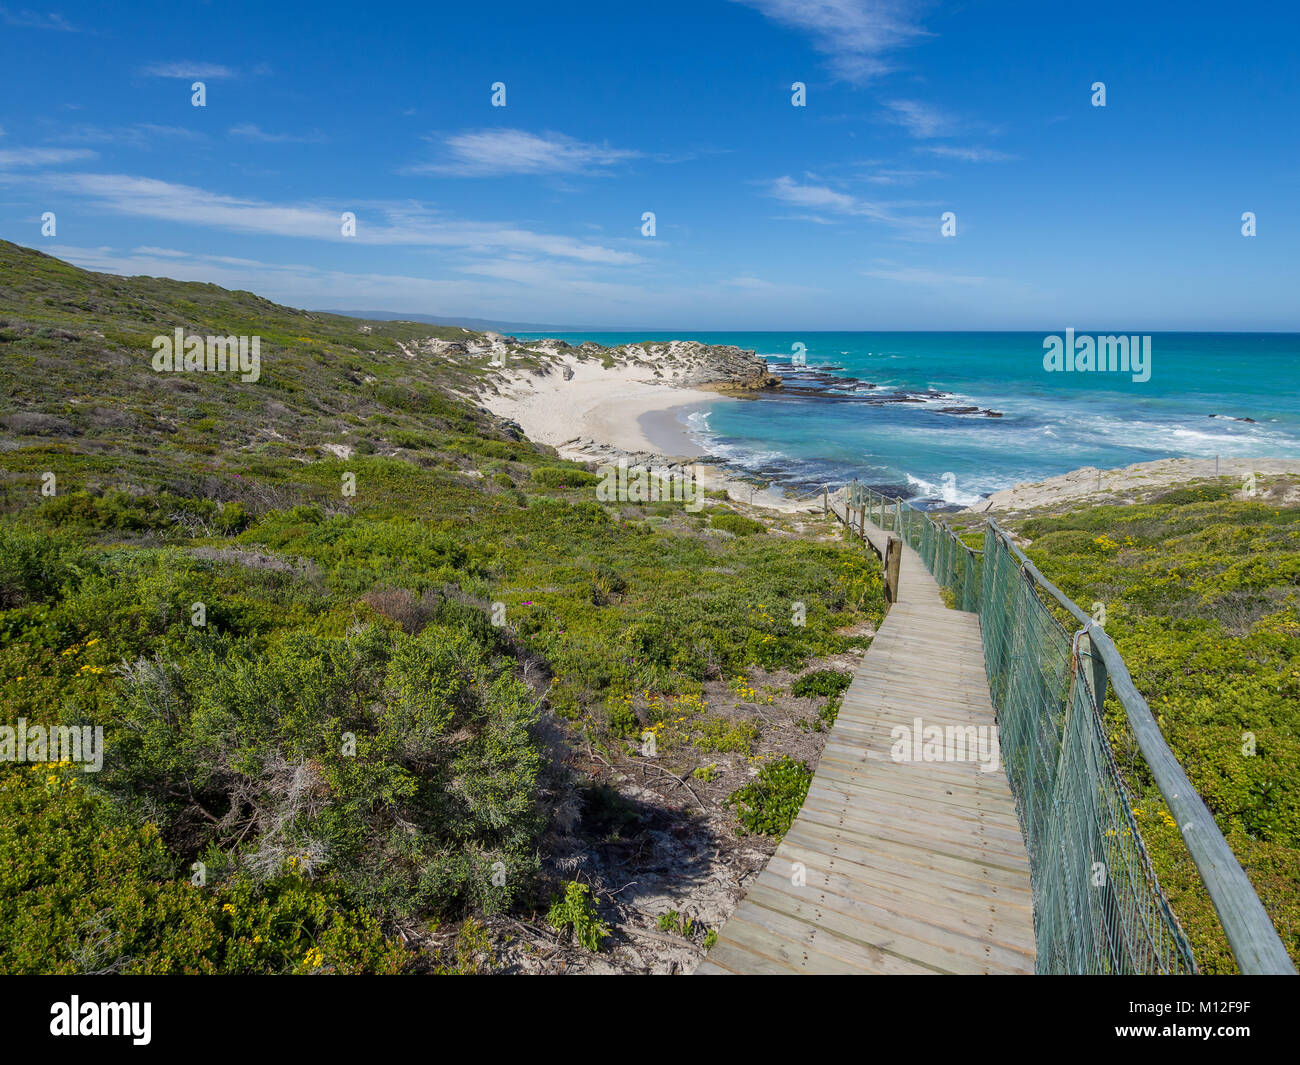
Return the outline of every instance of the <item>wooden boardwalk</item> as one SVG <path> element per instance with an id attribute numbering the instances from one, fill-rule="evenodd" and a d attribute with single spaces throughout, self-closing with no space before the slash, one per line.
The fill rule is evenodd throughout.
<path id="1" fill-rule="evenodd" d="M 977 761 L 894 761 L 890 755 L 894 725 L 993 726 L 977 615 L 945 608 L 936 583 L 915 551 L 903 546 L 898 595 L 846 694 L 799 816 L 718 937 L 696 974 L 839 974 L 1033 973 L 1035 952 L 1029 865 L 1004 767 L 984 772 Z M 868 523 L 867 534 L 881 547 L 887 535 Z"/>

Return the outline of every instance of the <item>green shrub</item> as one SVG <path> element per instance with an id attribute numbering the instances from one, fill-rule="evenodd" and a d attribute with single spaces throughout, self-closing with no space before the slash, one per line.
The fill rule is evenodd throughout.
<path id="1" fill-rule="evenodd" d="M 464 631 L 433 624 L 416 637 L 374 626 L 344 639 L 291 632 L 261 644 L 224 636 L 200 640 L 179 660 L 140 660 L 129 675 L 122 712 L 125 725 L 109 748 L 104 784 L 124 795 L 146 798 L 169 832 L 235 806 L 240 816 L 207 825 L 189 846 L 218 845 L 269 878 L 280 874 L 297 855 L 329 866 L 350 891 L 381 912 L 454 914 L 500 909 L 525 888 L 537 861 L 531 846 L 540 824 L 534 796 L 541 756 L 530 734 L 536 713 L 528 688 L 493 664 L 485 647 Z M 490 867 L 499 861 L 508 869 L 505 886 L 494 885 Z"/>
<path id="2" fill-rule="evenodd" d="M 539 486 L 554 488 L 574 488 L 591 486 L 599 483 L 601 479 L 598 475 L 575 467 L 548 467 L 543 466 L 533 468 L 530 472 L 530 479 Z"/>
<path id="3" fill-rule="evenodd" d="M 741 515 L 729 512 L 711 514 L 710 521 L 712 527 L 740 536 L 748 536 L 767 532 L 767 528 L 764 523 Z"/>
<path id="4" fill-rule="evenodd" d="M 759 737 L 760 731 L 757 725 L 750 721 L 733 722 L 720 718 L 712 718 L 705 721 L 692 736 L 692 742 L 703 750 L 722 753 L 748 753 Z"/>
<path id="5" fill-rule="evenodd" d="M 798 813 L 807 794 L 813 775 L 806 765 L 788 756 L 764 764 L 755 779 L 729 796 L 726 804 L 736 810 L 740 825 L 736 834 L 754 833 L 781 837 L 788 831 Z"/>
<path id="6" fill-rule="evenodd" d="M 596 906 L 587 886 L 577 881 L 569 881 L 564 886 L 564 894 L 553 901 L 547 916 L 548 923 L 560 933 L 571 927 L 573 938 L 591 952 L 598 952 L 604 939 L 611 935 L 610 928 L 598 919 Z"/>
<path id="7" fill-rule="evenodd" d="M 387 939 L 374 917 L 357 906 L 330 876 L 313 883 L 291 872 L 260 883 L 243 874 L 206 878 L 204 887 L 178 876 L 154 824 L 132 825 L 89 792 L 79 769 L 42 766 L 0 768 L 0 927 L 0 971 L 10 974 L 119 972 L 153 974 L 208 973 L 393 973 L 405 966 L 405 953 L 400 944 Z"/>
<path id="8" fill-rule="evenodd" d="M 791 687 L 792 694 L 798 697 L 830 697 L 840 695 L 849 688 L 853 680 L 853 674 L 839 670 L 825 669 L 811 672 L 797 679 Z"/>
<path id="9" fill-rule="evenodd" d="M 47 601 L 54 597 L 73 573 L 77 553 L 67 537 L 0 525 L 0 610 Z"/>

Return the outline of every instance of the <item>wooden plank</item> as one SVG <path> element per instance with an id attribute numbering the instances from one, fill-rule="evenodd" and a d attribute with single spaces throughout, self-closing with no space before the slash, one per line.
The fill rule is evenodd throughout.
<path id="1" fill-rule="evenodd" d="M 960 915 L 935 907 L 916 906 L 912 914 L 885 903 L 893 901 L 875 894 L 869 903 L 822 891 L 818 900 L 779 889 L 766 873 L 751 888 L 746 898 L 764 909 L 815 926 L 824 933 L 817 940 L 824 950 L 851 959 L 859 947 L 947 973 L 1032 972 L 1032 946 L 1027 953 L 992 941 L 990 915 L 981 923 L 966 920 Z"/>
<path id="2" fill-rule="evenodd" d="M 843 813 L 827 812 L 810 808 L 806 818 L 801 816 L 791 830 L 806 828 L 838 833 L 844 847 L 855 847 L 867 852 L 879 852 L 888 853 L 899 847 L 909 847 L 959 862 L 986 865 L 1025 877 L 1029 874 L 1027 857 L 1004 850 L 1000 851 L 949 842 L 943 842 L 886 826 L 873 826 L 848 821 Z"/>
<path id="3" fill-rule="evenodd" d="M 807 864 L 823 858 L 886 869 L 898 877 L 921 881 L 941 876 L 956 885 L 966 885 L 973 893 L 986 892 L 998 898 L 1010 898 L 1015 902 L 1032 901 L 1032 892 L 1023 884 L 1024 870 L 1005 867 L 989 861 L 976 861 L 908 843 L 879 839 L 858 840 L 837 827 L 802 818 L 786 837 L 791 849 L 780 857 L 788 861 L 791 855 Z"/>
<path id="4" fill-rule="evenodd" d="M 796 860 L 807 883 L 802 890 L 817 888 L 853 899 L 864 885 L 872 888 L 872 899 L 877 892 L 889 909 L 919 899 L 934 910 L 949 910 L 983 920 L 998 910 L 1017 911 L 1023 923 L 1008 922 L 997 942 L 1033 950 L 1031 900 L 1028 896 L 1003 900 L 991 891 L 988 884 L 977 884 L 967 879 L 940 876 L 920 877 L 912 870 L 903 871 L 851 862 L 842 857 L 809 852 L 796 846 L 769 865 L 766 872 L 793 886 Z"/>

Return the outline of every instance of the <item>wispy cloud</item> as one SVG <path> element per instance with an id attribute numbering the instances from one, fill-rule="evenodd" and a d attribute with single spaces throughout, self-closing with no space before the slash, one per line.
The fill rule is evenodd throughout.
<path id="1" fill-rule="evenodd" d="M 864 276 L 906 284 L 933 287 L 944 287 L 954 285 L 973 286 L 987 284 L 990 279 L 980 276 L 953 274 L 912 267 L 895 267 L 863 271 Z"/>
<path id="2" fill-rule="evenodd" d="M 326 143 L 327 139 L 323 134 L 314 132 L 310 134 L 300 134 L 273 133 L 262 130 L 257 124 L 246 123 L 231 127 L 228 132 L 232 136 L 260 143 Z"/>
<path id="3" fill-rule="evenodd" d="M 952 118 L 935 107 L 919 101 L 899 99 L 885 102 L 887 109 L 885 116 L 887 120 L 905 128 L 911 136 L 918 138 L 931 138 L 949 135 L 954 128 L 954 122 Z"/>
<path id="4" fill-rule="evenodd" d="M 101 144 L 139 148 L 149 148 L 166 139 L 177 139 L 195 141 L 206 140 L 206 135 L 199 131 L 185 127 L 168 126 L 148 123 L 139 123 L 128 126 L 103 126 L 79 125 L 60 130 L 47 136 L 47 140 L 66 143 Z"/>
<path id="5" fill-rule="evenodd" d="M 969 162 L 995 162 L 1012 160 L 1014 156 L 997 150 L 978 147 L 967 147 L 943 145 L 928 145 L 916 149 L 942 158 L 946 158 Z"/>
<path id="6" fill-rule="evenodd" d="M 447 137 L 443 143 L 446 151 L 446 159 L 404 168 L 406 173 L 437 173 L 462 176 L 493 176 L 517 174 L 590 174 L 640 156 L 640 152 L 586 143 L 558 133 L 535 134 L 515 128 L 466 132 Z"/>
<path id="7" fill-rule="evenodd" d="M 814 214 L 795 214 L 791 215 L 785 215 L 773 216 L 776 221 L 804 221 L 819 225 L 835 225 L 840 223 L 837 220 Z"/>
<path id="8" fill-rule="evenodd" d="M 565 236 L 540 233 L 507 223 L 452 220 L 419 205 L 399 204 L 332 206 L 311 203 L 277 204 L 251 198 L 232 196 L 157 179 L 118 174 L 41 174 L 43 186 L 88 197 L 102 209 L 129 216 L 152 218 L 180 224 L 206 226 L 237 232 L 252 232 L 294 238 L 339 240 L 341 210 L 353 210 L 358 216 L 356 237 L 346 238 L 363 244 L 461 248 L 481 252 L 507 250 L 593 263 L 622 264 L 641 262 L 639 255 Z"/>
<path id="9" fill-rule="evenodd" d="M 0 150 L 0 170 L 59 165 L 95 157 L 96 153 L 86 149 L 21 148 L 23 149 Z"/>
<path id="10" fill-rule="evenodd" d="M 84 268 L 124 275 L 145 275 L 211 283 L 234 289 L 247 289 L 292 306 L 322 308 L 360 308 L 493 318 L 520 317 L 541 320 L 561 302 L 569 303 L 579 315 L 600 317 L 622 308 L 659 306 L 661 300 L 636 283 L 612 282 L 603 268 L 583 264 L 536 260 L 525 255 L 497 255 L 451 268 L 461 276 L 444 278 L 333 270 L 313 264 L 272 262 L 157 247 L 138 247 L 128 251 L 106 247 L 49 246 L 42 249 Z"/>
<path id="11" fill-rule="evenodd" d="M 880 221 L 897 221 L 896 217 L 887 205 L 862 199 L 824 185 L 802 184 L 787 175 L 768 183 L 767 194 L 788 204 L 809 209 L 868 218 Z M 820 217 L 811 220 L 824 221 Z"/>
<path id="12" fill-rule="evenodd" d="M 919 4 L 902 0 L 732 0 L 759 11 L 776 22 L 809 33 L 815 49 L 829 57 L 832 69 L 839 78 L 854 83 L 861 83 L 893 69 L 885 56 L 930 34 L 916 21 Z"/>
<path id="13" fill-rule="evenodd" d="M 473 315 L 483 304 L 483 294 L 467 281 L 431 279 L 399 275 L 343 272 L 303 264 L 262 262 L 255 260 L 152 247 L 121 251 L 108 246 L 88 247 L 58 245 L 47 247 L 50 253 L 86 269 L 128 276 L 144 275 L 216 284 L 232 289 L 248 289 L 297 307 L 359 306 L 379 309 L 440 311 Z"/>
<path id="14" fill-rule="evenodd" d="M 12 11 L 6 8 L 0 8 L 0 17 L 8 25 L 20 28 L 37 29 L 64 32 L 82 32 L 79 28 L 71 24 L 59 14 L 55 13 L 44 14 L 28 10 Z"/>
<path id="15" fill-rule="evenodd" d="M 802 182 L 785 176 L 765 183 L 767 194 L 782 202 L 806 209 L 808 213 L 792 216 L 796 219 L 823 225 L 833 224 L 833 220 L 847 222 L 858 220 L 884 225 L 890 228 L 895 238 L 915 242 L 932 243 L 939 239 L 938 213 L 916 214 L 917 209 L 933 209 L 937 206 L 933 201 L 909 200 L 884 201 L 864 198 L 812 180 Z"/>
<path id="16" fill-rule="evenodd" d="M 935 170 L 924 170 L 901 168 L 885 168 L 861 176 L 859 180 L 872 184 L 889 186 L 896 185 L 910 185 L 920 181 L 929 180 L 944 177 L 943 172 Z"/>
<path id="17" fill-rule="evenodd" d="M 164 61 L 148 65 L 141 70 L 144 75 L 157 77 L 206 80 L 216 80 L 238 77 L 239 73 L 236 69 L 222 64 L 188 61 Z"/>

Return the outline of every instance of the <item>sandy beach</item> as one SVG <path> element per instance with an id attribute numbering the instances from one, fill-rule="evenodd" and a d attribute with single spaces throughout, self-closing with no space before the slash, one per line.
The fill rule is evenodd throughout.
<path id="1" fill-rule="evenodd" d="M 583 438 L 630 452 L 646 452 L 690 458 L 704 456 L 704 451 L 694 443 L 676 415 L 683 409 L 730 400 L 711 392 L 662 384 L 649 366 L 621 363 L 607 369 L 599 360 L 561 357 L 544 373 L 520 373 L 509 375 L 497 394 L 485 393 L 479 399 L 494 414 L 516 421 L 531 439 L 554 447 L 565 457 L 577 457 L 575 448 L 565 446 Z"/>
<path id="2" fill-rule="evenodd" d="M 623 362 L 607 368 L 599 360 L 559 357 L 546 372 L 514 372 L 498 382 L 498 393 L 484 392 L 478 400 L 494 414 L 517 422 L 530 439 L 553 446 L 561 457 L 600 464 L 624 457 L 630 462 L 707 459 L 707 451 L 692 439 L 683 418 L 704 405 L 747 401 L 703 389 L 685 388 L 662 383 L 650 365 Z M 730 475 L 720 467 L 706 463 L 692 463 L 696 478 L 708 490 L 726 490 L 733 500 L 788 513 L 808 511 L 813 502 L 785 497 L 778 489 L 766 489 Z"/>

